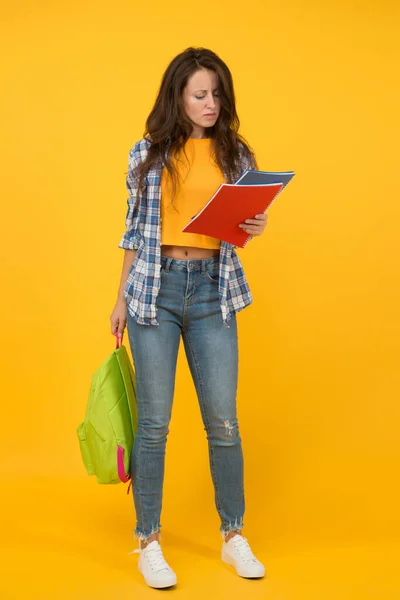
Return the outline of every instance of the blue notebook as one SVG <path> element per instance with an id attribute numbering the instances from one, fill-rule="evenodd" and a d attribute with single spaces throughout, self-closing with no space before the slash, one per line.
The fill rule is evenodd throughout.
<path id="1" fill-rule="evenodd" d="M 295 173 L 293 171 L 281 172 L 267 172 L 255 170 L 247 170 L 242 176 L 236 183 L 236 185 L 255 185 L 277 183 L 283 183 L 283 188 L 290 182 L 293 177 Z"/>

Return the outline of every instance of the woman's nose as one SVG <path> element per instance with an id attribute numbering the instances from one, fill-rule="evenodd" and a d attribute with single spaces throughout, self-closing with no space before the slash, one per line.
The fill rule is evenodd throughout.
<path id="1" fill-rule="evenodd" d="M 207 102 L 207 107 L 213 109 L 216 107 L 215 98 L 213 97 L 211 98 L 209 98 Z"/>

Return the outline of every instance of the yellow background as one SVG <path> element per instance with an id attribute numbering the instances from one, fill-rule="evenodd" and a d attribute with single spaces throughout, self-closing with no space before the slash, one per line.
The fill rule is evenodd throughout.
<path id="1" fill-rule="evenodd" d="M 214 506 L 206 443 L 194 389 L 181 346 L 171 433 L 169 437 L 162 525 L 165 555 L 178 574 L 180 597 L 248 597 L 276 600 L 327 600 L 331 598 L 399 599 L 399 339 L 399 46 L 399 5 L 395 1 L 277 2 L 121 2 L 22 2 L 5 7 L 1 21 L 0 41 L 2 54 L 1 135 L 2 396 L 1 548 L 1 598 L 147 598 L 156 592 L 146 587 L 136 569 L 137 555 L 127 556 L 135 547 L 133 502 L 123 486 L 100 486 L 84 473 L 75 429 L 83 419 L 92 372 L 115 347 L 108 320 L 116 298 L 123 253 L 117 246 L 125 225 L 127 152 L 141 136 L 163 72 L 170 60 L 190 44 L 212 48 L 228 63 L 234 77 L 241 131 L 256 151 L 260 169 L 297 171 L 295 179 L 270 209 L 266 233 L 240 251 L 255 303 L 239 315 L 240 359 L 239 412 L 245 457 L 246 509 L 245 534 L 267 569 L 267 579 L 246 582 L 220 561 L 219 520 Z"/>

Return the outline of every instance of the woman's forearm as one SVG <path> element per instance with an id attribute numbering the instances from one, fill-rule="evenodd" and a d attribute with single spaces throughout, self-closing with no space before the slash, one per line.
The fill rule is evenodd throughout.
<path id="1" fill-rule="evenodd" d="M 136 254 L 137 250 L 130 250 L 124 249 L 124 257 L 121 278 L 120 283 L 118 291 L 118 295 L 117 300 L 124 300 L 124 295 L 123 290 L 128 277 L 129 272 Z"/>

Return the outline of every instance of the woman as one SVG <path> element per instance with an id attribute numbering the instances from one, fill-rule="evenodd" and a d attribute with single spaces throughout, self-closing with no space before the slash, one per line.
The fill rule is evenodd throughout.
<path id="1" fill-rule="evenodd" d="M 246 539 L 242 535 L 244 507 L 243 457 L 236 413 L 238 350 L 236 313 L 252 302 L 252 297 L 239 259 L 232 244 L 208 236 L 182 233 L 182 228 L 206 203 L 221 183 L 234 183 L 247 168 L 256 168 L 256 161 L 250 148 L 239 134 L 232 77 L 227 65 L 211 50 L 188 48 L 172 60 L 163 77 L 155 104 L 147 120 L 144 138 L 137 142 L 130 152 L 127 185 L 129 192 L 126 230 L 119 245 L 125 252 L 118 298 L 110 319 L 112 335 L 122 336 L 126 323 L 136 374 L 136 387 L 139 422 L 131 457 L 132 486 L 137 520 L 135 534 L 139 539 L 139 569 L 148 585 L 155 588 L 169 587 L 177 582 L 176 576 L 165 560 L 160 545 L 160 522 L 166 441 L 173 400 L 177 355 L 181 335 L 196 389 L 208 441 L 211 472 L 223 539 L 222 560 L 234 567 L 240 576 L 252 578 L 264 576 L 265 568 L 254 556 Z M 260 235 L 266 227 L 266 215 L 252 215 L 240 226 L 250 235 Z"/>

